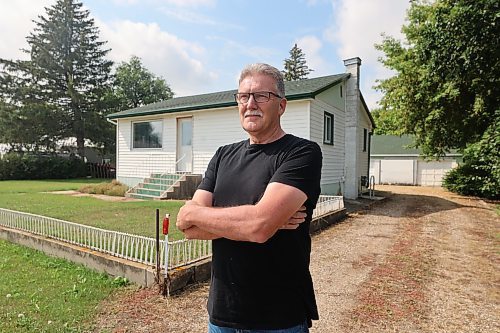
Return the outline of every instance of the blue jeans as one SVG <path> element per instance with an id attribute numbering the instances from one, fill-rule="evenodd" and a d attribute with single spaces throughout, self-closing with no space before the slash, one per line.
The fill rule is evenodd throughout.
<path id="1" fill-rule="evenodd" d="M 296 326 L 284 329 L 273 329 L 269 330 L 265 329 L 264 330 L 260 329 L 256 330 L 236 329 L 224 327 L 217 326 L 209 322 L 208 333 L 309 333 L 308 324 L 305 322 Z"/>

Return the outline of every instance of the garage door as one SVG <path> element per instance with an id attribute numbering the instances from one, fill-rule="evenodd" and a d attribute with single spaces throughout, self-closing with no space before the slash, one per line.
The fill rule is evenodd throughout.
<path id="1" fill-rule="evenodd" d="M 456 162 L 452 161 L 434 161 L 428 162 L 419 160 L 417 167 L 417 184 L 424 186 L 441 186 L 443 176 L 450 170 L 456 166 Z"/>
<path id="2" fill-rule="evenodd" d="M 370 175 L 374 175 L 376 184 L 414 184 L 413 166 L 414 162 L 413 160 L 371 160 Z"/>

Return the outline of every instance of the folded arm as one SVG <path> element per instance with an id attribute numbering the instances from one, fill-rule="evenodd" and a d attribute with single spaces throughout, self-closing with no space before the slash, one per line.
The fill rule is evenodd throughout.
<path id="1" fill-rule="evenodd" d="M 285 184 L 274 182 L 268 185 L 261 200 L 256 205 L 246 205 L 234 207 L 222 208 L 210 207 L 212 198 L 210 192 L 198 190 L 192 200 L 181 208 L 177 217 L 177 225 L 189 239 L 190 228 L 197 227 L 192 232 L 206 233 L 205 236 L 222 237 L 234 240 L 256 242 L 263 243 L 275 234 L 279 228 L 294 229 L 305 219 L 305 213 L 298 212 L 308 197 L 301 190 Z M 210 206 L 206 205 L 209 196 L 210 198 Z M 291 220 L 296 223 L 289 224 Z"/>
<path id="2" fill-rule="evenodd" d="M 195 225 L 193 225 L 186 229 L 181 229 L 187 239 L 195 239 L 212 240 L 220 237 L 204 230 Z M 192 200 L 187 202 L 186 205 L 194 205 L 202 207 L 212 207 L 212 203 L 213 193 L 203 190 L 196 190 L 193 196 Z M 179 214 L 176 220 L 179 221 Z"/>

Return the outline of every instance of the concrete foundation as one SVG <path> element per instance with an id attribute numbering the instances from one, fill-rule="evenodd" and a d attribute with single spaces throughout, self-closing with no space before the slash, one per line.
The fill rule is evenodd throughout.
<path id="1" fill-rule="evenodd" d="M 35 235 L 21 231 L 0 226 L 0 238 L 8 241 L 14 243 L 35 249 L 43 252 L 47 255 L 65 259 L 69 261 L 84 265 L 89 268 L 97 271 L 106 273 L 112 276 L 120 276 L 125 277 L 132 282 L 142 286 L 149 287 L 155 284 L 155 270 L 153 267 L 108 255 L 82 247 L 73 245 L 63 242 Z"/>

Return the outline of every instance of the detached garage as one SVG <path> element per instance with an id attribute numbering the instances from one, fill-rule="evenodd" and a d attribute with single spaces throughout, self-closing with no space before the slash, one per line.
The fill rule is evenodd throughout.
<path id="1" fill-rule="evenodd" d="M 411 185 L 434 186 L 441 186 L 442 179 L 446 172 L 458 165 L 461 155 L 454 152 L 449 154 L 437 161 L 426 161 L 420 157 L 421 150 L 414 148 L 407 148 L 412 144 L 413 140 L 411 136 L 403 136 L 377 135 L 372 137 L 372 144 L 370 156 L 370 176 L 374 176 L 375 180 L 375 184 L 398 184 Z"/>

